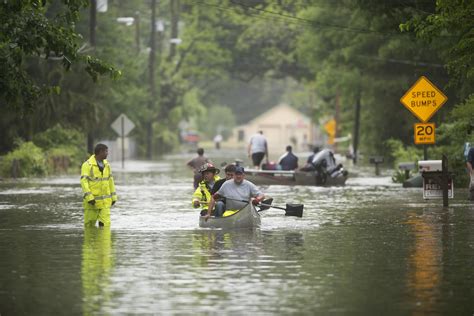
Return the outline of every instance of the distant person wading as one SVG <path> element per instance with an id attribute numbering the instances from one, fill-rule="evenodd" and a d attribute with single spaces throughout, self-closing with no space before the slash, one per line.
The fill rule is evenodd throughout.
<path id="1" fill-rule="evenodd" d="M 252 160 L 254 168 L 259 169 L 262 161 L 265 156 L 266 158 L 266 163 L 268 163 L 268 147 L 266 138 L 263 135 L 263 131 L 259 131 L 259 132 L 251 137 L 249 141 L 248 150 L 248 155 Z"/>
<path id="2" fill-rule="evenodd" d="M 198 156 L 194 158 L 187 162 L 187 166 L 194 172 L 193 179 L 193 186 L 195 190 L 198 187 L 199 183 L 202 179 L 202 175 L 201 174 L 200 169 L 204 164 L 212 162 L 209 159 L 204 156 L 204 149 L 202 148 L 198 148 L 197 150 L 197 154 Z"/>

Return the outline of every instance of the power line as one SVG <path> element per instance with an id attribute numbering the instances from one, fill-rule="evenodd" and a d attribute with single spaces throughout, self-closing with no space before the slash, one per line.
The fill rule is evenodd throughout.
<path id="1" fill-rule="evenodd" d="M 330 28 L 335 29 L 340 31 L 344 31 L 362 34 L 376 34 L 384 36 L 406 36 L 405 34 L 390 32 L 391 33 L 374 30 L 369 29 L 357 28 L 347 26 L 327 24 L 312 20 L 293 16 L 292 15 L 284 14 L 264 9 L 256 8 L 250 6 L 233 0 L 229 0 L 235 5 L 240 6 L 249 10 L 258 11 L 254 13 L 248 12 L 246 13 L 249 14 L 253 17 L 259 19 L 264 19 L 268 20 L 270 18 L 265 16 L 261 13 L 266 14 L 273 15 L 274 21 L 283 20 L 288 23 L 299 25 L 304 27 L 319 28 Z M 242 13 L 235 10 L 228 6 L 225 7 L 217 4 L 209 3 L 205 1 L 189 1 L 198 5 L 202 5 L 225 11 L 229 11 L 240 14 Z"/>

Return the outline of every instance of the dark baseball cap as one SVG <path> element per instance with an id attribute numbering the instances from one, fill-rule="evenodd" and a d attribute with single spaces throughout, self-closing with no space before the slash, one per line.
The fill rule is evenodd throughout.
<path id="1" fill-rule="evenodd" d="M 236 166 L 235 171 L 236 175 L 238 173 L 242 173 L 243 175 L 244 171 L 244 168 L 241 166 Z"/>

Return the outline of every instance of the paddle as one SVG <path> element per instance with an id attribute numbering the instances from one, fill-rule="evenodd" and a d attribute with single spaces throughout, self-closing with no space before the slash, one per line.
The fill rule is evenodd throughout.
<path id="1" fill-rule="evenodd" d="M 304 205 L 302 204 L 286 204 L 286 208 L 270 205 L 272 204 L 260 203 L 256 205 L 261 207 L 261 208 L 258 212 L 266 210 L 269 208 L 274 208 L 278 209 L 285 210 L 285 216 L 291 216 L 302 217 Z M 226 199 L 237 201 L 245 203 L 248 203 L 248 201 L 229 198 L 226 197 Z M 269 201 L 269 203 L 272 203 L 273 199 L 269 199 L 264 201 L 265 202 Z"/>

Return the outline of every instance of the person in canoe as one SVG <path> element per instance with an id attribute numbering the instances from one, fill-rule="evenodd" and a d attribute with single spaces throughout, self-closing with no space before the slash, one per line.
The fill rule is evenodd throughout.
<path id="1" fill-rule="evenodd" d="M 221 178 L 217 175 L 220 171 L 211 163 L 206 163 L 199 169 L 199 173 L 202 175 L 202 179 L 199 183 L 198 186 L 193 194 L 192 199 L 192 204 L 195 209 L 201 207 L 201 215 L 204 215 L 208 213 L 208 209 L 209 203 L 211 199 L 211 191 L 215 183 Z"/>
<path id="2" fill-rule="evenodd" d="M 217 192 L 212 195 L 206 215 L 206 220 L 211 216 L 212 212 L 211 212 L 216 204 L 216 201 L 225 198 L 225 210 L 234 210 L 242 208 L 243 201 L 247 201 L 251 200 L 253 204 L 257 205 L 265 198 L 264 194 L 258 189 L 256 185 L 249 181 L 244 179 L 245 175 L 244 168 L 241 166 L 236 166 L 234 178 L 231 180 L 225 181 Z"/>
<path id="3" fill-rule="evenodd" d="M 229 180 L 234 178 L 236 167 L 236 165 L 232 164 L 228 164 L 225 168 L 224 170 L 225 174 L 225 178 L 222 178 L 215 182 L 214 186 L 212 187 L 211 194 L 212 195 L 217 192 L 225 181 Z"/>

